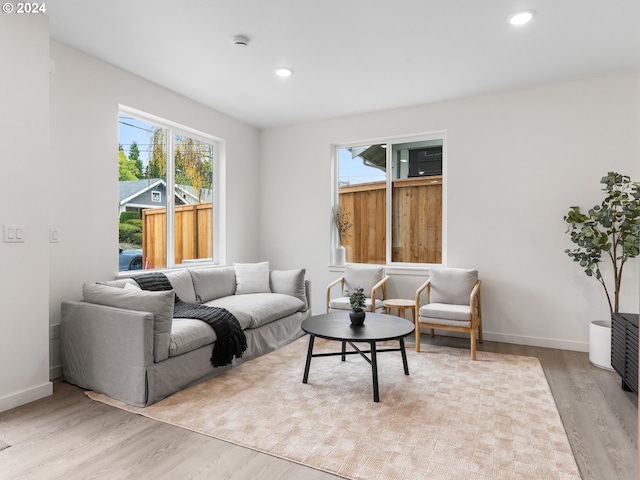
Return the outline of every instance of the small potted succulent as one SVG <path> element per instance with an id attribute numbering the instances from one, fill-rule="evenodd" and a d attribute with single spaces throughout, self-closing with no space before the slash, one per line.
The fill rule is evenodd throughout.
<path id="1" fill-rule="evenodd" d="M 353 325 L 363 325 L 365 318 L 365 313 L 364 309 L 366 300 L 363 287 L 359 286 L 353 290 L 349 297 L 351 309 L 349 313 L 350 318 Z"/>

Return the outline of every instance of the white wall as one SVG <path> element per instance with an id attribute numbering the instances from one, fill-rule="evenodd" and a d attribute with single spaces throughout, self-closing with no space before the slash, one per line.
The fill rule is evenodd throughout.
<path id="1" fill-rule="evenodd" d="M 258 212 L 259 133 L 257 129 L 56 42 L 51 41 L 51 56 L 55 62 L 55 72 L 51 77 L 51 182 L 53 194 L 49 202 L 49 222 L 60 229 L 60 243 L 51 245 L 50 300 L 50 323 L 60 323 L 60 304 L 63 300 L 80 299 L 83 282 L 114 278 L 117 274 L 118 212 L 117 154 L 118 142 L 118 106 L 122 104 L 222 138 L 226 141 L 227 262 L 257 261 L 259 240 Z M 60 358 L 57 340 L 51 346 L 52 378 L 59 375 Z"/>
<path id="2" fill-rule="evenodd" d="M 109 65 L 52 41 L 50 51 L 46 16 L 1 15 L 0 20 L 0 52 L 5 73 L 0 79 L 3 174 L 0 178 L 0 223 L 25 225 L 26 243 L 19 244 L 0 243 L 2 310 L 0 322 L 0 411 L 51 394 L 50 366 L 52 377 L 59 373 L 58 343 L 48 341 L 48 325 L 60 323 L 60 301 L 80 298 L 82 282 L 116 277 L 117 273 L 117 104 L 124 104 L 226 139 L 227 219 L 227 262 L 270 260 L 273 268 L 305 267 L 313 284 L 314 312 L 323 312 L 324 286 L 340 273 L 329 269 L 330 246 L 331 144 L 447 129 L 448 139 L 446 263 L 453 266 L 476 266 L 484 279 L 483 297 L 486 338 L 505 341 L 586 350 L 589 319 L 606 317 L 608 312 L 598 285 L 586 278 L 562 251 L 570 246 L 562 218 L 571 204 L 590 206 L 601 200 L 598 179 L 611 169 L 640 179 L 640 74 L 610 76 L 280 128 L 260 131 Z M 389 295 L 410 298 L 423 276 L 393 274 Z M 622 310 L 636 311 L 638 303 L 638 262 L 629 267 Z M 48 244 L 49 225 L 59 227 L 60 243 Z M 55 62 L 55 73 L 49 76 L 49 55 Z"/>
<path id="3" fill-rule="evenodd" d="M 0 77 L 0 157 L 2 164 L 0 179 L 0 230 L 5 225 L 24 225 L 24 243 L 0 243 L 0 393 L 0 412 L 51 394 L 53 385 L 49 382 L 48 302 L 48 247 L 47 204 L 51 194 L 48 181 L 49 161 L 48 147 L 49 137 L 48 108 L 49 74 L 49 56 L 48 19 L 43 15 L 1 15 L 0 16 L 0 58 L 3 72 Z"/>
<path id="4" fill-rule="evenodd" d="M 341 143 L 446 129 L 448 150 L 446 178 L 446 263 L 450 266 L 478 268 L 483 282 L 483 310 L 485 338 L 499 341 L 580 350 L 587 350 L 589 320 L 607 318 L 609 313 L 600 285 L 588 278 L 563 252 L 571 246 L 562 217 L 573 204 L 590 207 L 602 200 L 599 179 L 613 169 L 640 182 L 640 73 L 595 78 L 373 113 L 261 131 L 261 258 L 269 259 L 276 268 L 306 267 L 313 284 L 313 312 L 323 313 L 325 286 L 340 273 L 329 268 L 331 224 L 331 145 Z M 638 311 L 638 263 L 628 265 L 621 311 Z M 390 295 L 412 299 L 416 288 L 427 277 L 393 274 L 390 283 Z"/>

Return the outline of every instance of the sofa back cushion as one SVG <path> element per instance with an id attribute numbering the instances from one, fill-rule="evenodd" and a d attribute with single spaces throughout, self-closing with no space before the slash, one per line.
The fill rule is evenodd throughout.
<path id="1" fill-rule="evenodd" d="M 84 283 L 83 292 L 84 301 L 92 303 L 131 310 L 149 312 L 154 314 L 154 361 L 159 362 L 168 359 L 175 294 L 173 290 L 157 292 L 126 288 L 121 288 L 93 283 Z"/>
<path id="2" fill-rule="evenodd" d="M 180 269 L 167 272 L 165 274 L 172 286 L 176 294 L 182 301 L 190 303 L 197 303 L 197 300 L 191 275 L 187 269 Z"/>
<path id="3" fill-rule="evenodd" d="M 288 270 L 284 271 L 274 270 L 270 272 L 270 288 L 273 293 L 287 294 L 299 299 L 303 302 L 304 305 L 301 311 L 307 311 L 308 307 L 305 284 L 305 269 L 299 269 L 295 270 Z"/>
<path id="4" fill-rule="evenodd" d="M 234 267 L 212 267 L 208 268 L 195 268 L 189 270 L 193 283 L 195 295 L 197 302 L 202 303 L 219 298 L 235 294 L 236 286 L 236 279 Z"/>

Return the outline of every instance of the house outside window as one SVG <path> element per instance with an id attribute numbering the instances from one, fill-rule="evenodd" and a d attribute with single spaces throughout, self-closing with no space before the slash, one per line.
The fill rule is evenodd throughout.
<path id="1" fill-rule="evenodd" d="M 214 137 L 165 120 L 122 107 L 119 116 L 119 206 L 119 270 L 159 269 L 205 262 L 219 262 L 222 255 L 220 248 L 223 226 L 217 223 L 222 202 L 218 174 L 222 141 Z"/>
<path id="2" fill-rule="evenodd" d="M 340 146 L 336 147 L 337 194 L 333 204 L 340 207 L 352 225 L 343 241 L 347 263 L 367 263 L 387 265 L 417 265 L 442 263 L 443 229 L 443 193 L 445 141 L 444 131 L 414 137 Z M 334 244 L 338 243 L 336 230 Z"/>

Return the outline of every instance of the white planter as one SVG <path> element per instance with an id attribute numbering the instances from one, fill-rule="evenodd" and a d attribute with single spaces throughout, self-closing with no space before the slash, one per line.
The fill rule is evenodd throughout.
<path id="1" fill-rule="evenodd" d="M 341 245 L 336 248 L 335 255 L 335 265 L 345 265 L 346 261 L 346 252 L 344 246 Z"/>
<path id="2" fill-rule="evenodd" d="M 613 370 L 611 363 L 611 321 L 599 320 L 590 322 L 589 351 L 589 359 L 592 364 L 600 368 L 609 370 Z"/>

